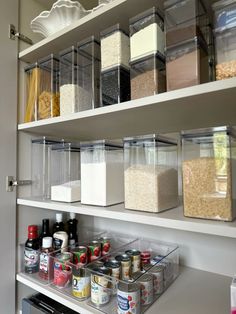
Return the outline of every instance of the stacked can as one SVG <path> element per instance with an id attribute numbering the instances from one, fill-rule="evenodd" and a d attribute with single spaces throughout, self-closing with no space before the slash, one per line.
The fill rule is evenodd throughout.
<path id="1" fill-rule="evenodd" d="M 141 269 L 141 255 L 140 251 L 139 251 L 135 249 L 130 249 L 132 250 L 128 250 L 125 252 L 129 257 L 130 255 L 131 261 L 131 273 L 133 274 L 140 271 Z"/>
<path id="2" fill-rule="evenodd" d="M 141 313 L 140 306 L 140 289 L 139 285 L 135 283 L 131 283 L 127 284 L 120 282 L 118 286 L 117 295 L 117 313 L 120 314 L 126 314 L 130 313 L 135 314 L 139 314 Z"/>
<path id="3" fill-rule="evenodd" d="M 141 298 L 141 304 L 143 305 L 147 305 L 152 303 L 153 301 L 153 275 L 148 273 L 143 275 L 136 281 L 140 284 Z"/>
<path id="4" fill-rule="evenodd" d="M 64 288 L 64 287 L 68 286 L 71 281 L 72 273 L 71 266 L 68 265 L 68 263 L 70 263 L 72 259 L 72 253 L 68 252 L 65 252 L 58 255 L 57 256 L 54 263 L 54 279 L 53 281 L 54 285 L 60 288 Z"/>
<path id="5" fill-rule="evenodd" d="M 109 269 L 103 266 L 104 267 L 101 267 L 93 268 L 91 274 L 91 301 L 97 308 L 101 307 L 109 302 L 111 293 L 110 292 L 109 281 L 107 277 L 105 276 L 110 276 L 110 273 L 111 274 Z"/>
<path id="6" fill-rule="evenodd" d="M 92 262 L 97 259 L 101 257 L 101 242 L 98 240 L 93 240 L 93 242 L 92 240 L 88 246 L 88 256 L 89 262 Z"/>
<path id="7" fill-rule="evenodd" d="M 118 255 L 115 257 L 116 261 L 120 262 L 121 264 L 121 275 L 120 273 L 121 280 L 128 280 L 130 279 L 131 271 L 131 259 L 129 255 L 125 254 L 120 254 L 122 255 Z"/>
<path id="8" fill-rule="evenodd" d="M 90 281 L 90 272 L 85 268 L 79 268 L 75 266 L 72 269 L 72 294 L 81 301 L 87 299 L 90 295 L 90 288 L 91 290 Z"/>

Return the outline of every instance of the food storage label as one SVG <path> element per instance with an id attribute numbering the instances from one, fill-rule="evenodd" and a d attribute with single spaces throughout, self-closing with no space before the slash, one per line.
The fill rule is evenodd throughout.
<path id="1" fill-rule="evenodd" d="M 108 286 L 108 281 L 106 278 L 94 275 L 91 278 L 91 302 L 97 305 L 101 305 L 105 304 L 109 302 L 110 298 L 109 292 L 107 288 Z"/>
<path id="2" fill-rule="evenodd" d="M 48 273 L 49 257 L 47 253 L 41 253 L 40 256 L 39 268 L 41 272 Z"/>
<path id="3" fill-rule="evenodd" d="M 90 295 L 90 277 L 79 277 L 73 276 L 72 291 L 74 296 L 78 298 L 88 298 Z"/>
<path id="4" fill-rule="evenodd" d="M 117 294 L 117 298 L 118 314 L 139 314 L 140 312 L 140 295 L 139 290 L 137 291 L 131 292 L 127 292 L 118 290 Z"/>
<path id="5" fill-rule="evenodd" d="M 25 267 L 32 268 L 37 268 L 39 264 L 39 250 L 34 250 L 26 248 L 25 247 L 24 256 L 24 261 Z"/>

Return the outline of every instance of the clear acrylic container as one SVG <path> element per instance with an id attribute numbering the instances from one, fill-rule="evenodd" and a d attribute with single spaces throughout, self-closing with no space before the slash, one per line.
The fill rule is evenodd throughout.
<path id="1" fill-rule="evenodd" d="M 202 0 L 168 0 L 164 2 L 165 22 L 166 44 L 167 48 L 171 46 L 179 44 L 184 41 L 193 39 L 195 37 L 201 37 L 205 39 L 205 34 L 203 28 L 208 24 L 206 9 Z"/>
<path id="2" fill-rule="evenodd" d="M 64 50 L 59 54 L 60 64 L 60 115 L 62 116 L 77 112 L 79 111 L 79 105 L 80 90 L 78 82 L 78 71 L 77 60 L 78 52 L 76 48 L 73 46 Z"/>
<path id="3" fill-rule="evenodd" d="M 51 192 L 51 149 L 52 145 L 59 144 L 60 141 L 50 139 L 46 137 L 36 139 L 32 139 L 31 144 L 31 181 L 32 179 L 31 196 L 34 197 L 38 197 L 44 199 L 50 198 Z"/>
<path id="4" fill-rule="evenodd" d="M 79 85 L 78 111 L 81 111 L 96 108 L 100 106 L 100 66 L 101 60 L 100 43 L 95 40 L 94 36 L 91 37 L 79 42 L 77 48 L 78 46 L 78 87 Z"/>
<path id="5" fill-rule="evenodd" d="M 51 149 L 51 200 L 65 202 L 73 202 L 80 201 L 81 192 L 80 171 L 80 148 L 79 144 L 73 143 L 68 143 L 64 142 L 64 143 L 53 145 Z"/>
<path id="6" fill-rule="evenodd" d="M 133 61 L 142 58 L 146 56 L 150 56 L 152 54 L 157 54 L 163 58 L 164 56 L 165 39 L 164 30 L 164 22 L 163 17 L 159 9 L 154 7 L 130 19 L 129 24 L 130 22 L 130 53 L 131 55 L 130 60 Z"/>
<path id="7" fill-rule="evenodd" d="M 236 1 L 234 0 L 222 0 L 216 2 L 212 5 L 212 9 L 213 9 L 215 17 L 215 27 L 216 31 L 218 30 L 222 31 L 223 30 L 230 29 L 236 27 L 236 16 L 235 12 L 236 8 Z"/>
<path id="8" fill-rule="evenodd" d="M 124 202 L 124 189 L 123 191 L 124 184 L 123 180 L 124 176 L 123 169 L 123 146 L 115 143 L 108 142 L 103 140 L 104 141 L 98 141 L 85 143 L 81 143 L 81 203 L 86 204 L 102 206 L 107 206 Z"/>
<path id="9" fill-rule="evenodd" d="M 180 45 L 171 47 L 167 49 L 166 54 L 166 66 L 167 88 L 168 91 L 174 90 L 204 83 L 209 82 L 210 78 L 209 75 L 210 71 L 209 69 L 208 48 L 207 44 L 199 38 L 195 38 Z"/>
<path id="10" fill-rule="evenodd" d="M 125 167 L 124 177 L 125 181 L 125 208 L 139 211 L 158 212 L 178 206 L 178 182 L 177 159 L 177 143 L 170 139 L 157 135 L 149 135 L 147 136 L 143 136 L 131 138 L 124 138 L 124 145 Z"/>
<path id="11" fill-rule="evenodd" d="M 88 302 L 88 304 L 106 314 L 127 313 L 133 313 L 140 314 L 145 312 L 166 290 L 177 277 L 179 270 L 179 251 L 176 245 L 159 242 L 142 238 L 137 240 L 106 257 L 100 260 L 104 263 L 106 270 L 107 268 L 106 260 L 113 260 L 117 256 L 123 254 L 128 251 L 137 251 L 141 255 L 141 260 L 142 270 L 135 273 L 130 272 L 129 280 L 121 280 L 122 269 L 129 267 L 121 263 L 120 272 L 120 276 L 116 277 L 110 273 L 106 274 L 102 274 L 104 267 L 91 264 L 87 265 L 91 272 L 91 297 Z M 149 255 L 149 260 L 144 262 L 142 258 L 145 255 Z M 129 264 L 131 268 L 136 259 L 132 259 Z M 102 294 L 103 298 L 99 298 Z"/>
<path id="12" fill-rule="evenodd" d="M 236 143 L 235 132 L 233 128 L 223 127 L 218 127 L 210 129 L 202 129 L 182 132 L 182 166 L 183 188 L 184 215 L 190 217 L 230 221 L 234 219 L 236 214 L 235 199 L 236 199 L 234 182 L 236 182 L 236 174 L 235 161 L 236 157 L 235 152 Z"/>
<path id="13" fill-rule="evenodd" d="M 101 32 L 100 37 L 101 35 L 101 68 L 102 72 L 115 67 L 121 66 L 129 70 L 130 47 L 130 42 L 129 37 L 121 28 L 119 24 L 117 24 Z"/>
<path id="14" fill-rule="evenodd" d="M 131 100 L 135 99 L 153 95 L 167 91 L 166 90 L 166 78 L 165 65 L 165 61 L 159 57 L 155 53 L 154 55 L 148 56 L 132 62 L 130 62 L 131 70 Z"/>
<path id="15" fill-rule="evenodd" d="M 125 68 L 121 67 L 115 67 L 115 68 L 105 71 L 101 73 L 101 102 L 102 106 L 106 106 L 124 102 L 130 100 L 130 71 Z"/>
<path id="16" fill-rule="evenodd" d="M 38 62 L 33 64 L 29 65 L 24 69 L 25 73 L 25 112 L 24 121 L 25 123 L 35 121 L 37 120 L 38 97 L 39 95 L 39 86 L 38 82 L 40 77 L 40 70 L 38 66 Z"/>

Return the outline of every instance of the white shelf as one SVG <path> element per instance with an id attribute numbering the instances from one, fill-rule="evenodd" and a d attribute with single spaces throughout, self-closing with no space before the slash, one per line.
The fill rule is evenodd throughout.
<path id="1" fill-rule="evenodd" d="M 180 130 L 230 124 L 231 125 L 236 124 L 236 107 L 235 103 L 236 95 L 236 78 L 226 80 L 213 82 L 165 93 L 128 102 L 72 114 L 64 117 L 57 117 L 18 125 L 18 130 L 36 134 L 43 135 L 81 140 L 112 138 L 121 138 L 125 136 L 132 135 L 145 134 L 157 132 L 175 132 Z"/>
<path id="2" fill-rule="evenodd" d="M 231 279 L 232 278 L 224 276 L 189 268 L 183 267 L 178 278 L 176 280 L 162 296 L 147 310 L 146 314 L 154 314 L 158 313 L 165 314 L 184 314 L 188 313 L 195 314 L 225 314 L 230 312 L 230 293 L 229 295 Z M 72 298 L 65 296 L 55 289 L 36 283 L 23 274 L 18 274 L 16 279 L 20 282 L 45 295 L 82 314 L 101 313 L 88 306 L 85 302 L 77 302 Z"/>
<path id="3" fill-rule="evenodd" d="M 134 16 L 139 13 L 144 11 L 157 4 L 155 0 L 115 0 L 109 4 L 73 23 L 67 27 L 44 39 L 19 53 L 19 59 L 26 62 L 34 62 L 38 59 L 52 53 L 56 53 L 72 45 L 76 45 L 78 41 L 82 40 L 89 36 L 94 35 L 97 37 L 102 30 L 117 23 L 121 24 L 122 28 L 128 31 L 129 18 Z"/>
<path id="4" fill-rule="evenodd" d="M 22 199 L 23 198 L 17 200 L 17 204 L 32 207 L 48 209 L 57 211 L 72 212 L 80 214 L 125 221 L 167 228 L 180 230 L 220 236 L 232 238 L 236 238 L 236 221 L 232 222 L 214 221 L 208 220 L 187 218 L 183 216 L 183 209 L 181 206 L 177 208 L 173 209 L 157 214 L 142 212 L 127 210 L 124 208 L 124 204 L 121 204 L 108 207 L 100 207 L 83 205 L 80 203 L 70 203 L 72 204 L 49 201 L 34 200 L 30 198 Z"/>

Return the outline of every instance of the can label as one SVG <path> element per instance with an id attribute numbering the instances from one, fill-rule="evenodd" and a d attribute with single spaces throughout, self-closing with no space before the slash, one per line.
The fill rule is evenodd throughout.
<path id="1" fill-rule="evenodd" d="M 141 304 L 143 305 L 147 305 L 153 302 L 153 276 L 152 279 L 149 281 L 141 282 L 140 280 L 141 295 Z"/>
<path id="2" fill-rule="evenodd" d="M 117 279 L 119 279 L 120 275 L 120 267 L 116 267 L 118 268 L 110 268 L 111 270 L 111 276 Z"/>
<path id="3" fill-rule="evenodd" d="M 90 295 L 90 277 L 78 277 L 73 275 L 72 288 L 72 292 L 74 296 L 80 299 L 84 299 L 89 297 Z"/>
<path id="4" fill-rule="evenodd" d="M 68 286 L 71 280 L 72 275 L 72 271 L 70 266 L 66 265 L 64 262 L 56 261 L 54 265 L 54 278 L 53 283 L 57 286 L 62 288 Z"/>
<path id="5" fill-rule="evenodd" d="M 88 246 L 89 250 L 89 262 L 91 262 L 99 258 L 100 256 L 101 258 L 101 244 L 100 242 L 98 243 L 92 243 Z"/>
<path id="6" fill-rule="evenodd" d="M 101 254 L 103 256 L 107 255 L 110 251 L 111 247 L 110 240 L 105 238 L 103 239 L 102 237 L 101 242 L 101 247 L 102 251 Z"/>
<path id="7" fill-rule="evenodd" d="M 92 274 L 91 277 L 91 302 L 98 306 L 104 305 L 108 303 L 110 299 L 110 294 L 108 288 L 108 281 L 105 277 Z"/>
<path id="8" fill-rule="evenodd" d="M 24 253 L 24 258 L 25 272 L 29 273 L 33 273 L 38 272 L 39 266 L 39 250 L 34 250 L 27 248 L 25 248 Z"/>
<path id="9" fill-rule="evenodd" d="M 124 280 L 129 280 L 130 278 L 131 262 L 131 260 L 127 261 L 122 261 L 121 264 L 121 279 Z"/>
<path id="10" fill-rule="evenodd" d="M 140 271 L 141 271 L 141 259 L 140 255 L 134 255 L 136 256 L 132 256 L 132 264 L 131 266 L 132 270 L 132 274 L 137 272 Z"/>
<path id="11" fill-rule="evenodd" d="M 164 287 L 163 271 L 161 270 L 157 272 L 152 272 L 153 277 L 153 281 L 154 295 L 163 293 Z"/>
<path id="12" fill-rule="evenodd" d="M 140 291 L 138 290 L 133 292 L 129 292 L 118 290 L 117 293 L 117 300 L 118 314 L 140 314 Z"/>
<path id="13" fill-rule="evenodd" d="M 78 248 L 73 252 L 74 256 L 74 264 L 79 265 L 77 266 L 82 267 L 86 265 L 88 261 L 88 257 L 87 248 L 85 247 L 80 247 Z"/>

